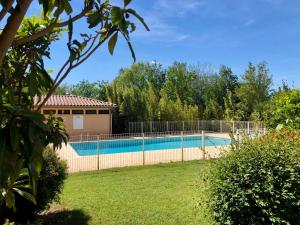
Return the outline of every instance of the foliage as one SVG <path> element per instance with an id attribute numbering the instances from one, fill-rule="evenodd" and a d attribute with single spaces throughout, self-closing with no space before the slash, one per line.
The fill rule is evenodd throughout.
<path id="1" fill-rule="evenodd" d="M 164 91 L 168 97 L 169 98 L 173 101 L 176 101 L 178 97 L 181 100 L 179 101 L 186 102 L 189 104 L 193 103 L 194 93 L 194 89 L 191 88 L 192 84 L 195 80 L 196 78 L 196 74 L 193 70 L 189 70 L 187 69 L 187 65 L 183 63 L 174 62 L 174 64 L 168 68 L 166 75 L 166 80 L 162 89 L 163 93 Z"/>
<path id="2" fill-rule="evenodd" d="M 223 157 L 213 163 L 208 176 L 210 195 L 210 205 L 212 212 L 217 224 L 239 224 L 243 225 L 260 224 L 289 224 L 294 225 L 299 224 L 300 218 L 299 213 L 300 207 L 299 203 L 300 195 L 300 164 L 299 160 L 300 154 L 299 146 L 300 142 L 300 135 L 299 131 L 283 131 L 276 133 L 272 132 L 264 137 L 252 140 L 244 140 L 242 144 L 238 147 L 236 146 Z"/>
<path id="3" fill-rule="evenodd" d="M 63 142 L 67 142 L 68 136 L 64 128 L 62 119 L 50 115 L 46 117 L 39 113 L 41 108 L 57 88 L 73 69 L 85 62 L 95 51 L 107 41 L 109 51 L 112 55 L 120 33 L 124 38 L 135 61 L 135 56 L 129 34 L 137 29 L 131 18 L 137 19 L 145 28 L 149 30 L 142 17 L 133 9 L 128 7 L 131 0 L 124 0 L 123 6 L 114 6 L 108 1 L 88 0 L 82 1 L 83 5 L 82 10 L 74 16 L 73 8 L 76 3 L 68 0 L 56 1 L 40 0 L 35 3 L 41 5 L 43 9 L 40 17 L 36 16 L 29 18 L 24 17 L 32 1 L 1 1 L 0 22 L 6 14 L 8 18 L 3 25 L 3 29 L 0 33 L 0 177 L 1 203 L 9 208 L 15 209 L 16 193 L 34 202 L 36 201 L 38 177 L 42 168 L 42 154 L 46 146 L 52 144 L 55 149 L 60 147 Z M 50 45 L 55 41 L 59 40 L 63 31 L 67 31 L 68 39 L 66 50 L 70 54 L 55 76 L 50 76 L 51 71 L 47 69 L 44 63 L 45 58 L 50 58 L 51 54 Z M 24 169 L 28 171 L 29 179 L 30 193 L 17 189 L 18 179 Z M 75 35 L 73 23 L 83 18 L 87 18 L 86 22 L 90 32 Z M 60 18 L 68 18 L 65 22 Z M 46 98 L 41 98 L 43 94 Z"/>
<path id="4" fill-rule="evenodd" d="M 269 74 L 269 70 L 268 70 L 266 62 L 262 62 L 255 67 L 253 64 L 249 63 L 248 69 L 242 76 L 242 81 L 238 90 L 237 91 L 237 95 L 239 99 L 239 108 L 243 111 L 244 119 L 248 120 L 253 112 L 257 113 L 262 117 L 264 109 L 266 103 L 270 98 L 270 89 L 272 82 L 272 78 Z"/>
<path id="5" fill-rule="evenodd" d="M 275 128 L 280 124 L 287 127 L 298 129 L 300 129 L 300 90 L 282 90 L 284 91 L 280 91 L 274 95 L 269 103 L 266 111 L 264 115 L 264 121 L 265 119 L 267 125 L 271 128 Z"/>
<path id="6" fill-rule="evenodd" d="M 167 97 L 168 96 L 163 95 L 160 100 L 159 103 L 159 116 L 160 120 L 165 121 L 169 121 L 167 120 L 174 121 L 179 121 L 183 120 L 187 121 L 192 120 L 198 117 L 198 106 L 188 105 L 186 103 L 182 103 L 182 102 L 178 96 L 177 101 L 173 101 Z"/>
<path id="7" fill-rule="evenodd" d="M 11 49 L 6 56 L 0 71 L 1 74 L 0 79 L 0 109 L 1 117 L 0 122 L 1 126 L 0 131 L 0 183 L 1 195 L 7 207 L 15 209 L 15 194 L 20 194 L 35 203 L 35 199 L 19 192 L 11 192 L 10 188 L 14 186 L 13 181 L 17 184 L 18 177 L 23 174 L 23 170 L 28 171 L 30 183 L 29 184 L 32 188 L 32 194 L 36 195 L 36 189 L 37 179 L 42 168 L 42 151 L 48 144 L 52 143 L 55 149 L 60 147 L 62 142 L 66 142 L 68 137 L 64 129 L 62 120 L 51 116 L 45 117 L 38 112 L 34 111 L 34 98 L 41 95 L 45 91 L 50 88 L 53 82 L 49 74 L 43 66 L 43 58 L 49 56 L 49 44 L 57 39 L 58 31 L 33 42 Z M 40 26 L 49 22 L 40 20 L 36 16 L 31 19 L 26 18 L 20 30 L 21 33 L 30 33 L 40 29 Z"/>
<path id="8" fill-rule="evenodd" d="M 106 88 L 108 84 L 108 82 L 106 81 L 102 81 L 90 82 L 87 80 L 83 80 L 78 83 L 74 85 L 72 85 L 64 84 L 60 86 L 55 90 L 54 94 L 61 95 L 65 95 L 69 94 L 86 97 L 100 100 L 105 101 L 107 101 Z"/>
<path id="9" fill-rule="evenodd" d="M 121 69 L 119 75 L 112 83 L 107 86 L 107 99 L 118 106 L 115 111 L 113 117 L 113 122 L 115 131 L 122 132 L 124 129 L 128 121 L 134 121 L 153 120 L 157 119 L 159 114 L 157 106 L 160 98 L 160 90 L 165 81 L 165 75 L 159 64 L 154 64 L 138 62 L 129 68 Z"/>
<path id="10" fill-rule="evenodd" d="M 61 86 L 66 92 L 87 97 L 91 97 L 91 92 L 97 99 L 97 93 L 104 93 L 103 89 L 106 88 L 106 99 L 118 105 L 113 116 L 114 132 L 124 132 L 128 121 L 183 120 L 204 119 L 211 120 L 216 119 L 239 120 L 247 120 L 251 119 L 258 120 L 262 119 L 262 108 L 268 100 L 270 95 L 270 84 L 271 80 L 265 63 L 258 64 L 256 73 L 256 67 L 250 64 L 248 69 L 243 76 L 243 80 L 239 80 L 229 67 L 221 66 L 218 72 L 204 65 L 189 66 L 185 63 L 175 62 L 165 70 L 159 63 L 147 63 L 139 62 L 128 68 L 121 69 L 118 76 L 110 83 L 106 83 L 98 89 L 97 84 L 83 81 L 73 86 Z M 78 87 L 75 92 L 73 87 Z"/>
<path id="11" fill-rule="evenodd" d="M 33 219 L 34 215 L 44 210 L 49 208 L 51 203 L 55 202 L 59 202 L 59 195 L 62 191 L 63 185 L 67 175 L 66 171 L 67 167 L 66 162 L 59 159 L 55 152 L 52 148 L 48 147 L 43 151 L 43 167 L 39 176 L 37 187 L 36 204 L 31 203 L 25 199 L 18 196 L 16 198 L 16 204 L 17 211 L 15 212 L 12 211 L 3 207 L 0 209 L 1 213 L 0 220 L 5 218 L 9 218 L 15 221 L 25 222 Z M 27 187 L 30 191 L 30 186 L 27 181 Z M 17 184 L 20 186 L 20 183 Z M 28 181 L 28 175 L 27 178 Z"/>
<path id="12" fill-rule="evenodd" d="M 35 213 L 49 208 L 51 203 L 55 202 L 59 202 L 59 194 L 62 192 L 64 181 L 67 177 L 67 166 L 66 162 L 60 159 L 57 155 L 54 150 L 49 147 L 43 152 L 43 168 L 40 175 L 38 182 L 38 187 L 36 201 L 37 199 L 37 204 L 34 208 Z"/>

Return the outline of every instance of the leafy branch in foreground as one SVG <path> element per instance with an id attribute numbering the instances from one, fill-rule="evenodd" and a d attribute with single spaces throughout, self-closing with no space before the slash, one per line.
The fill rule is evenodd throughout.
<path id="1" fill-rule="evenodd" d="M 0 204 L 5 202 L 8 208 L 15 209 L 13 197 L 16 193 L 26 196 L 34 202 L 34 198 L 29 198 L 30 195 L 17 191 L 11 191 L 11 184 L 15 182 L 23 169 L 27 169 L 32 196 L 35 196 L 38 178 L 42 167 L 42 154 L 45 147 L 51 144 L 55 150 L 60 147 L 63 142 L 67 143 L 68 137 L 61 118 L 57 118 L 51 115 L 46 117 L 40 113 L 40 109 L 55 90 L 70 73 L 75 68 L 82 64 L 90 57 L 107 41 L 109 52 L 113 54 L 117 41 L 118 34 L 122 34 L 127 42 L 134 61 L 135 57 L 130 39 L 130 33 L 135 31 L 136 27 L 130 19 L 135 17 L 149 30 L 143 19 L 133 9 L 127 8 L 131 0 L 124 0 L 124 7 L 112 6 L 109 1 L 85 0 L 82 10 L 77 14 L 73 15 L 73 5 L 78 1 L 62 0 L 38 0 L 43 9 L 41 17 L 35 16 L 28 19 L 25 15 L 33 0 L 13 1 L 1 0 L 0 20 L 8 17 L 0 36 L 0 188 L 2 195 Z M 59 40 L 64 31 L 68 32 L 67 50 L 69 55 L 56 75 L 52 77 L 44 63 L 44 58 L 50 58 L 51 54 L 50 44 Z M 75 38 L 74 23 L 85 18 L 89 32 L 80 34 L 80 40 Z M 42 99 L 42 95 L 47 96 Z M 68 18 L 63 20 L 60 18 Z"/>

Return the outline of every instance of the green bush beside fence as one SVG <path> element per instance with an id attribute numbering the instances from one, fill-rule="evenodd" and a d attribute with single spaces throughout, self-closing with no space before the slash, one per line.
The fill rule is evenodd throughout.
<path id="1" fill-rule="evenodd" d="M 213 162 L 211 168 L 208 181 L 209 187 L 210 197 L 208 202 L 213 216 L 217 224 L 243 225 L 276 224 L 286 224 L 295 225 L 300 224 L 300 143 L 300 133 L 295 131 L 283 131 L 279 132 L 272 132 L 261 138 L 253 140 L 244 140 L 240 146 L 233 146 L 232 150 L 227 153 L 220 159 Z"/>

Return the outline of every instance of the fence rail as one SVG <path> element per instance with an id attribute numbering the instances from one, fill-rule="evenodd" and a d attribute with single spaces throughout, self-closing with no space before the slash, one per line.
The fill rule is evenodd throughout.
<path id="1" fill-rule="evenodd" d="M 129 133 L 148 133 L 159 132 L 182 131 L 192 131 L 196 130 L 198 131 L 202 130 L 214 132 L 228 133 L 231 132 L 235 133 L 237 129 L 245 129 L 249 131 L 252 130 L 264 129 L 265 127 L 264 122 L 250 121 L 236 121 L 214 120 L 197 120 L 193 121 L 157 121 L 135 122 L 129 122 L 128 127 L 129 125 Z"/>

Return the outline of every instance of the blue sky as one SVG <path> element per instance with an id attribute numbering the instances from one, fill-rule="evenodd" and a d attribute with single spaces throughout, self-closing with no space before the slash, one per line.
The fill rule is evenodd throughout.
<path id="1" fill-rule="evenodd" d="M 268 62 L 270 71 L 273 77 L 275 87 L 280 85 L 282 80 L 286 80 L 295 87 L 300 88 L 300 29 L 300 0 L 171 0 L 132 0 L 131 7 L 136 9 L 144 17 L 152 32 L 147 32 L 140 26 L 132 36 L 132 40 L 138 61 L 151 61 L 155 60 L 162 63 L 164 67 L 170 66 L 174 60 L 193 64 L 204 63 L 211 64 L 217 68 L 223 64 L 231 67 L 235 74 L 240 75 L 245 71 L 249 62 L 257 63 L 264 60 Z M 66 82 L 73 83 L 85 79 L 92 81 L 97 80 L 113 80 L 121 67 L 129 67 L 132 63 L 129 51 L 124 41 L 119 41 L 113 57 L 108 54 L 106 45 L 84 64 L 72 72 Z M 67 56 L 65 43 L 63 41 L 53 45 L 52 61 L 47 63 L 51 68 L 57 71 Z M 78 32 L 85 32 L 85 23 L 79 23 L 74 27 Z M 36 12 L 36 6 L 34 4 L 28 13 Z M 117 0 L 113 2 L 123 2 Z"/>

